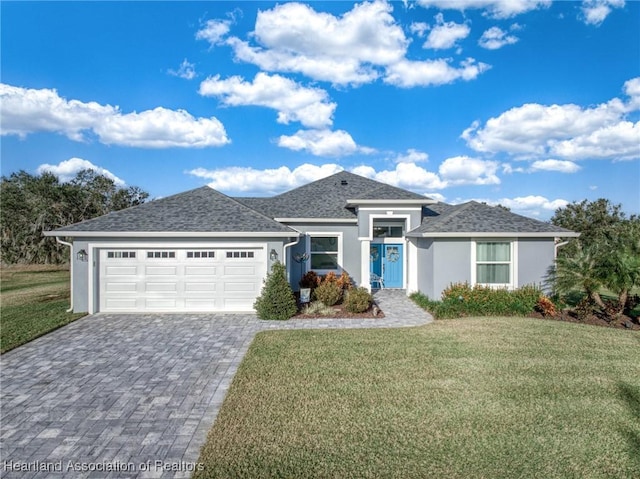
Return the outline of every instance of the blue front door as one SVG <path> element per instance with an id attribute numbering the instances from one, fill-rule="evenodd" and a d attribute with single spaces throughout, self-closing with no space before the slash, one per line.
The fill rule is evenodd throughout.
<path id="1" fill-rule="evenodd" d="M 382 278 L 385 288 L 403 288 L 403 244 L 371 244 L 370 257 L 371 272 Z"/>

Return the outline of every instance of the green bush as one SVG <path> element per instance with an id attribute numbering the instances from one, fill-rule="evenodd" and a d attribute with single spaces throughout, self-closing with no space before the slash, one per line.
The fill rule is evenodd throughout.
<path id="1" fill-rule="evenodd" d="M 338 303 L 342 299 L 343 295 L 343 291 L 341 286 L 337 282 L 334 276 L 333 280 L 325 280 L 314 290 L 315 298 L 323 303 L 328 306 L 332 306 Z"/>
<path id="2" fill-rule="evenodd" d="M 312 315 L 330 316 L 335 314 L 334 309 L 326 305 L 320 301 L 315 301 L 305 306 L 303 310 L 303 314 Z"/>
<path id="3" fill-rule="evenodd" d="M 453 283 L 442 292 L 442 301 L 431 301 L 420 293 L 415 293 L 411 297 L 422 307 L 429 310 L 438 319 L 474 316 L 507 315 L 526 315 L 534 311 L 537 302 L 542 294 L 539 288 L 532 286 L 524 286 L 515 290 L 499 289 L 477 285 L 472 287 L 467 283 Z"/>
<path id="4" fill-rule="evenodd" d="M 353 313 L 359 313 L 367 311 L 373 302 L 373 297 L 365 287 L 361 287 L 351 289 L 347 293 L 344 302 L 344 306 L 347 311 Z"/>
<path id="5" fill-rule="evenodd" d="M 273 265 L 271 273 L 267 277 L 265 281 L 260 295 L 253 304 L 259 318 L 265 320 L 285 320 L 290 318 L 297 313 L 297 305 L 295 297 L 291 288 L 286 278 L 286 273 L 285 266 L 278 262 Z"/>

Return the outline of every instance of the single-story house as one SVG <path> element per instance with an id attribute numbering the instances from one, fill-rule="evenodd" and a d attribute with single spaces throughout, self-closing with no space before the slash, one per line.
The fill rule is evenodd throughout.
<path id="1" fill-rule="evenodd" d="M 230 197 L 206 186 L 44 233 L 71 247 L 72 307 L 75 312 L 212 311 L 250 311 L 272 264 L 278 260 L 285 264 L 291 285 L 296 291 L 302 275 L 311 269 L 321 274 L 346 271 L 358 285 L 420 291 L 435 300 L 452 281 L 512 288 L 530 284 L 540 284 L 553 261 L 560 238 L 576 237 L 577 233 L 546 223 L 473 201 L 458 205 L 445 204 L 415 193 L 344 171 L 273 197 Z"/>

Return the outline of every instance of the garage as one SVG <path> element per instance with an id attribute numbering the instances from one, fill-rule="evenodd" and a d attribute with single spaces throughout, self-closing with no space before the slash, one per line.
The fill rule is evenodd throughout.
<path id="1" fill-rule="evenodd" d="M 187 312 L 210 311 L 238 312 L 253 311 L 253 303 L 260 292 L 267 269 L 266 246 L 262 244 L 240 247 L 152 248 L 103 248 L 99 250 L 99 310 L 103 312 Z"/>

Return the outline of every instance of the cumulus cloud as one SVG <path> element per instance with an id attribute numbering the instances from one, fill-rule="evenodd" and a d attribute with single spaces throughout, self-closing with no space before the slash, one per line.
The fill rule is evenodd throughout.
<path id="1" fill-rule="evenodd" d="M 189 80 L 195 78 L 196 74 L 195 69 L 195 65 L 187 61 L 185 58 L 177 70 L 169 69 L 167 74 Z"/>
<path id="2" fill-rule="evenodd" d="M 392 160 L 396 163 L 415 163 L 424 162 L 428 161 L 428 154 L 424 152 L 413 149 L 408 149 L 406 153 L 397 154 Z"/>
<path id="3" fill-rule="evenodd" d="M 467 24 L 458 24 L 454 22 L 445 22 L 442 13 L 438 13 L 435 17 L 436 21 L 436 25 L 431 30 L 424 45 L 425 48 L 436 49 L 449 49 L 456 45 L 457 42 L 467 37 L 471 31 Z"/>
<path id="4" fill-rule="evenodd" d="M 45 172 L 51 173 L 58 177 L 60 181 L 67 182 L 73 179 L 77 173 L 83 170 L 92 170 L 99 174 L 112 180 L 116 185 L 121 187 L 125 185 L 124 181 L 106 169 L 95 165 L 89 161 L 75 157 L 70 159 L 62 161 L 58 165 L 46 164 L 41 164 L 37 169 L 37 173 L 41 174 Z"/>
<path id="5" fill-rule="evenodd" d="M 462 11 L 473 9 L 480 9 L 484 10 L 484 14 L 489 17 L 501 19 L 508 18 L 536 9 L 549 7 L 551 0 L 417 0 L 418 5 L 428 8 L 451 9 Z"/>
<path id="6" fill-rule="evenodd" d="M 478 43 L 482 48 L 493 50 L 501 48 L 506 45 L 513 44 L 518 41 L 518 37 L 509 34 L 498 27 L 493 26 L 484 32 L 478 42 Z"/>
<path id="7" fill-rule="evenodd" d="M 613 8 L 622 8 L 625 4 L 625 0 L 583 0 L 581 8 L 582 18 L 585 24 L 597 26 L 601 25 L 607 17 L 612 11 Z"/>
<path id="8" fill-rule="evenodd" d="M 384 81 L 389 84 L 404 88 L 409 88 L 417 86 L 427 86 L 448 84 L 460 79 L 467 81 L 475 79 L 479 75 L 491 67 L 483 62 L 476 63 L 474 59 L 469 58 L 460 63 L 459 67 L 452 66 L 449 61 L 444 59 L 417 61 L 403 60 L 394 64 L 389 66 Z"/>
<path id="9" fill-rule="evenodd" d="M 535 172 L 538 171 L 552 171 L 564 173 L 574 173 L 580 170 L 580 166 L 573 162 L 564 160 L 549 159 L 545 160 L 538 160 L 533 162 L 531 166 L 531 171 Z"/>
<path id="10" fill-rule="evenodd" d="M 475 60 L 468 60 L 459 68 L 450 67 L 447 60 L 420 62 L 411 62 L 405 58 L 410 41 L 405 35 L 403 29 L 391 14 L 393 7 L 389 2 L 378 0 L 355 5 L 350 11 L 340 16 L 315 11 L 311 6 L 295 2 L 286 3 L 258 13 L 255 28 L 248 40 L 232 36 L 220 41 L 232 48 L 237 60 L 257 65 L 261 70 L 272 72 L 300 73 L 316 81 L 326 81 L 336 85 L 358 86 L 384 78 L 387 83 L 402 86 L 427 86 L 448 83 L 461 79 L 473 79 L 486 68 L 481 64 L 475 64 Z M 432 39 L 427 42 L 435 48 L 445 48 L 468 35 L 468 27 L 463 24 L 447 23 L 440 16 L 441 22 L 431 33 Z M 410 26 L 411 33 L 424 35 L 429 27 L 423 23 L 415 23 Z M 413 74 L 409 79 L 401 78 L 415 68 L 421 71 L 417 80 Z"/>
<path id="11" fill-rule="evenodd" d="M 551 156 L 571 161 L 590 158 L 618 160 L 626 160 L 640 158 L 639 124 L 625 120 L 627 114 L 640 108 L 638 93 L 640 89 L 640 79 L 635 78 L 625 83 L 624 88 L 625 92 L 630 98 L 626 103 L 617 97 L 606 103 L 586 108 L 573 104 L 555 105 L 528 104 L 513 108 L 489 120 L 483 125 L 476 121 L 467 129 L 461 135 L 472 149 L 485 153 L 505 153 L 520 159 L 538 159 Z"/>
<path id="12" fill-rule="evenodd" d="M 201 29 L 196 32 L 196 39 L 208 41 L 213 46 L 221 44 L 226 36 L 230 31 L 231 21 L 229 20 L 221 20 L 213 19 L 207 21 Z"/>
<path id="13" fill-rule="evenodd" d="M 473 158 L 466 156 L 456 156 L 445 160 L 439 167 L 439 172 L 441 177 L 447 186 L 472 185 L 489 185 L 500 184 L 500 180 L 496 174 L 499 166 L 499 162 Z"/>
<path id="14" fill-rule="evenodd" d="M 2 135 L 17 135 L 23 138 L 33 132 L 52 132 L 62 134 L 75 141 L 86 141 L 88 133 L 94 133 L 102 144 L 150 148 L 184 147 L 185 148 L 219 146 L 229 143 L 224 126 L 215 117 L 207 118 L 195 118 L 184 110 L 171 110 L 160 107 L 138 113 L 123 114 L 117 106 L 101 105 L 95 102 L 83 102 L 60 97 L 55 89 L 28 89 L 0 84 L 0 114 L 2 118 Z"/>
<path id="15" fill-rule="evenodd" d="M 413 22 L 410 26 L 410 32 L 413 34 L 417 35 L 419 37 L 424 37 L 426 33 L 429 29 L 429 25 L 427 23 L 423 22 Z"/>
<path id="16" fill-rule="evenodd" d="M 318 180 L 344 170 L 339 165 L 331 163 L 318 166 L 310 164 L 304 164 L 293 169 L 283 166 L 279 168 L 262 170 L 246 167 L 233 167 L 210 170 L 203 168 L 197 168 L 186 172 L 195 177 L 211 180 L 209 186 L 217 190 L 228 192 L 242 193 L 275 194 L 292 189 L 310 182 Z"/>
<path id="17" fill-rule="evenodd" d="M 316 156 L 325 156 L 334 157 L 347 156 L 358 152 L 367 154 L 375 151 L 370 148 L 357 145 L 349 133 L 342 130 L 333 131 L 329 130 L 313 130 L 299 130 L 294 134 L 289 136 L 285 135 L 280 136 L 277 141 L 278 146 L 296 151 L 306 151 Z"/>
<path id="18" fill-rule="evenodd" d="M 245 81 L 242 77 L 235 76 L 222 80 L 219 75 L 208 78 L 201 83 L 199 93 L 204 96 L 211 96 L 219 98 L 223 104 L 230 106 L 241 106 L 254 105 L 275 109 L 278 113 L 278 122 L 285 124 L 295 121 L 312 128 L 323 128 L 332 125 L 332 117 L 336 107 L 335 103 L 330 102 L 326 91 L 318 88 L 308 88 L 279 75 L 269 75 L 265 73 L 258 73 L 252 82 Z"/>

